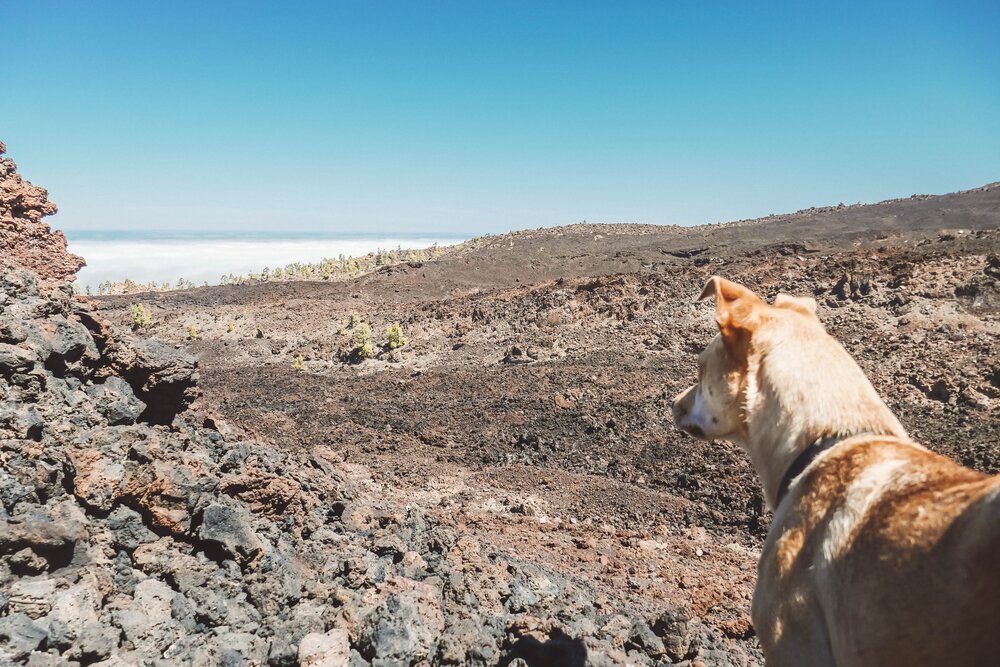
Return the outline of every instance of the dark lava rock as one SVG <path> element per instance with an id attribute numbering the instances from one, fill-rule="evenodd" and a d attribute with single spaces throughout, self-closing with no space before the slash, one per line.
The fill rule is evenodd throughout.
<path id="1" fill-rule="evenodd" d="M 131 386 L 123 378 L 111 376 L 102 383 L 87 388 L 86 392 L 93 399 L 98 410 L 107 420 L 110 425 L 134 424 L 146 408 L 145 404 L 135 396 Z"/>
<path id="2" fill-rule="evenodd" d="M 247 513 L 219 504 L 211 504 L 204 511 L 201 525 L 198 529 L 198 535 L 203 541 L 220 549 L 224 555 L 240 562 L 248 561 L 260 553 L 262 545 L 250 526 Z"/>
<path id="3" fill-rule="evenodd" d="M 145 524 L 141 515 L 128 507 L 119 506 L 107 518 L 108 527 L 113 533 L 115 546 L 132 552 L 140 545 L 156 541 L 157 537 Z"/>

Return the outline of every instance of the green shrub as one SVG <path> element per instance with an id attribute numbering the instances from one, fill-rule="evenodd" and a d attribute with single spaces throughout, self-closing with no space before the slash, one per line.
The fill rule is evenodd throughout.
<path id="1" fill-rule="evenodd" d="M 359 321 L 353 327 L 354 332 L 352 342 L 351 357 L 357 360 L 363 360 L 371 357 L 375 351 L 371 339 L 371 327 L 367 322 Z"/>
<path id="2" fill-rule="evenodd" d="M 130 309 L 132 326 L 135 330 L 147 328 L 152 324 L 152 314 L 151 310 L 141 303 L 131 305 Z"/>
<path id="3" fill-rule="evenodd" d="M 408 339 L 404 334 L 402 326 L 398 322 L 392 324 L 387 328 L 388 340 L 388 348 L 391 350 L 407 345 Z"/>

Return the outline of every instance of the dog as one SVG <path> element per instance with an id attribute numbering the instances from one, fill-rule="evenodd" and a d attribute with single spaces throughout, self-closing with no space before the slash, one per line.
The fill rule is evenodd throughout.
<path id="1" fill-rule="evenodd" d="M 698 382 L 674 398 L 673 415 L 677 427 L 702 440 L 729 440 L 747 451 L 774 517 L 761 553 L 751 618 L 769 667 L 804 666 L 1000 665 L 1000 478 L 965 468 L 913 441 L 848 353 L 820 324 L 814 299 L 778 295 L 770 305 L 746 287 L 712 276 L 698 300 L 714 297 L 719 333 L 698 358 Z"/>

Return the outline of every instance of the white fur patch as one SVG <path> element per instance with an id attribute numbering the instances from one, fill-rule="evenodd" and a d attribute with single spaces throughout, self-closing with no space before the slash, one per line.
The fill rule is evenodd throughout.
<path id="1" fill-rule="evenodd" d="M 870 466 L 863 471 L 846 489 L 844 501 L 835 511 L 828 524 L 822 547 L 823 557 L 827 564 L 831 563 L 842 555 L 850 545 L 858 526 L 865 518 L 869 510 L 882 496 L 885 492 L 894 486 L 896 474 L 908 462 L 898 459 L 889 459 Z"/>
<path id="2" fill-rule="evenodd" d="M 701 389 L 695 391 L 695 398 L 690 412 L 687 417 L 687 421 L 692 424 L 697 426 L 706 432 L 710 429 L 711 417 L 708 413 Z"/>

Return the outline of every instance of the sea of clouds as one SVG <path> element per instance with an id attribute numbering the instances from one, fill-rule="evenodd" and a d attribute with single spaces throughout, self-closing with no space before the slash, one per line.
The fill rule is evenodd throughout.
<path id="1" fill-rule="evenodd" d="M 444 246 L 462 242 L 464 238 L 427 236 L 303 237 L 261 236 L 249 237 L 152 235 L 148 236 L 89 233 L 69 236 L 69 250 L 84 257 L 88 263 L 78 274 L 77 281 L 82 290 L 90 286 L 95 293 L 98 285 L 105 281 L 115 282 L 130 279 L 138 283 L 165 282 L 175 285 L 180 277 L 201 286 L 205 281 L 210 285 L 219 284 L 221 276 L 230 274 L 243 275 L 296 262 L 317 262 L 325 258 L 336 258 L 342 254 L 346 256 L 360 256 L 380 249 L 425 248 L 434 245 Z"/>

